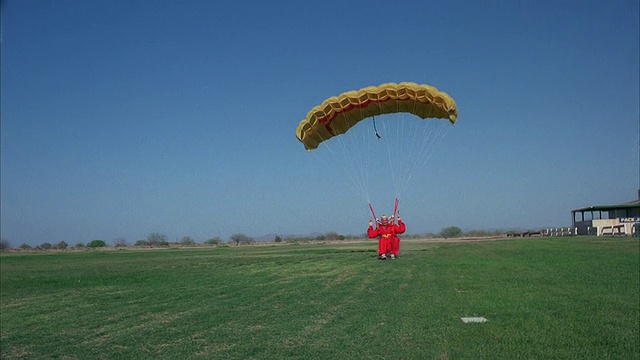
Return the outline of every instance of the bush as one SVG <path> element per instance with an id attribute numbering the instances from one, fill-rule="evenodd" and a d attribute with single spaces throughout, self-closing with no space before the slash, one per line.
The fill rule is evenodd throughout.
<path id="1" fill-rule="evenodd" d="M 101 247 L 105 247 L 106 245 L 106 243 L 102 240 L 93 240 L 87 244 L 87 247 L 94 248 Z"/>
<path id="2" fill-rule="evenodd" d="M 11 247 L 9 241 L 5 239 L 1 239 L 0 242 L 0 251 L 8 250 L 12 248 Z"/>
<path id="3" fill-rule="evenodd" d="M 154 246 L 168 246 L 169 242 L 168 244 L 167 236 L 163 234 L 159 233 L 152 233 L 147 237 L 147 241 L 149 245 Z"/>
<path id="4" fill-rule="evenodd" d="M 55 249 L 65 249 L 69 246 L 68 245 L 65 241 L 61 241 L 55 245 Z"/>
<path id="5" fill-rule="evenodd" d="M 18 248 L 22 250 L 31 250 L 32 248 L 31 246 L 25 243 L 21 244 Z"/>
<path id="6" fill-rule="evenodd" d="M 236 233 L 238 234 L 233 234 L 230 239 L 238 245 L 242 244 L 245 245 L 252 244 L 254 241 L 254 239 L 246 235 L 241 233 Z"/>
<path id="7" fill-rule="evenodd" d="M 114 239 L 114 246 L 117 247 L 127 247 L 128 245 L 127 241 L 125 238 L 121 237 Z"/>
<path id="8" fill-rule="evenodd" d="M 45 250 L 49 250 L 53 247 L 51 243 L 46 242 L 38 246 L 39 249 Z"/>
<path id="9" fill-rule="evenodd" d="M 329 240 L 338 240 L 340 239 L 340 235 L 336 232 L 329 232 L 325 234 L 324 239 Z"/>
<path id="10" fill-rule="evenodd" d="M 220 237 L 216 236 L 216 237 L 211 238 L 206 241 L 205 243 L 211 245 L 218 245 L 222 244 L 222 239 L 221 241 Z"/>
<path id="11" fill-rule="evenodd" d="M 188 236 L 184 236 L 180 241 L 181 244 L 187 246 L 191 246 L 195 245 L 195 241 L 190 237 Z"/>
<path id="12" fill-rule="evenodd" d="M 453 226 L 448 226 L 450 227 L 443 228 L 440 233 L 440 236 L 446 238 L 454 238 L 462 236 L 462 231 L 459 227 Z"/>

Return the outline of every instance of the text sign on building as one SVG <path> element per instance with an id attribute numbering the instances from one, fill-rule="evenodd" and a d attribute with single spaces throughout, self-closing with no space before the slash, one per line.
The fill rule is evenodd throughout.
<path id="1" fill-rule="evenodd" d="M 619 218 L 619 222 L 622 223 L 635 223 L 640 222 L 640 218 L 638 217 L 629 217 L 625 218 Z"/>

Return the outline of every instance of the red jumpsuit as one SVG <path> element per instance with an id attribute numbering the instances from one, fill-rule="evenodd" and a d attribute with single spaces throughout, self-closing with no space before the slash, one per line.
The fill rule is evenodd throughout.
<path id="1" fill-rule="evenodd" d="M 369 238 L 379 237 L 378 252 L 378 256 L 383 254 L 390 253 L 397 256 L 399 251 L 399 238 L 396 236 L 405 232 L 406 228 L 405 224 L 399 219 L 397 225 L 391 222 L 386 225 L 378 224 L 375 229 L 370 225 L 367 231 L 367 234 Z"/>

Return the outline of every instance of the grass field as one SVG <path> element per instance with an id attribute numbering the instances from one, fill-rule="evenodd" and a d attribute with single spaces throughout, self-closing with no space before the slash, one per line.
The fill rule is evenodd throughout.
<path id="1" fill-rule="evenodd" d="M 82 359 L 188 359 L 270 359 L 285 358 L 318 359 L 636 359 L 640 358 L 640 244 L 637 238 L 578 237 L 521 239 L 466 243 L 439 243 L 403 241 L 399 260 L 377 261 L 376 243 L 302 244 L 185 249 L 96 251 L 45 253 L 8 253 L 0 256 L 0 357 L 4 359 L 37 358 Z M 469 316 L 486 317 L 486 323 L 463 323 L 460 318 Z"/>

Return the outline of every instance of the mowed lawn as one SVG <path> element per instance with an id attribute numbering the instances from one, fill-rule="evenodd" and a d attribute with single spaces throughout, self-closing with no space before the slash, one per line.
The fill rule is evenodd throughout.
<path id="1" fill-rule="evenodd" d="M 403 241 L 399 260 L 376 260 L 376 243 L 298 244 L 155 250 L 125 250 L 37 253 L 5 253 L 0 256 L 0 358 L 118 359 L 282 359 L 638 359 L 640 355 L 640 241 L 636 238 L 573 237 L 569 238 L 539 238 L 460 243 Z M 485 317 L 485 323 L 464 323 L 460 317 Z"/>

